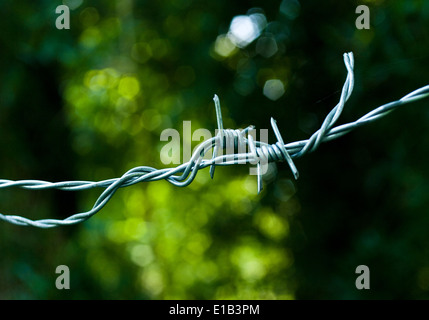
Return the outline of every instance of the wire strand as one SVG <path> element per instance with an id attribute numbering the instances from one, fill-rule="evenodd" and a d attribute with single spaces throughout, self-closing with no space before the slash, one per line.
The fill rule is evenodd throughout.
<path id="1" fill-rule="evenodd" d="M 105 188 L 89 211 L 75 214 L 62 220 L 58 219 L 44 219 L 34 220 L 21 216 L 0 214 L 0 219 L 16 225 L 49 228 L 79 223 L 88 219 L 101 210 L 108 202 L 119 188 L 127 187 L 142 182 L 149 182 L 165 180 L 178 187 L 186 187 L 192 182 L 200 169 L 210 167 L 210 177 L 214 177 L 215 166 L 220 166 L 240 164 L 256 164 L 258 176 L 258 192 L 262 191 L 262 166 L 270 162 L 287 161 L 296 180 L 299 175 L 293 160 L 317 149 L 321 144 L 338 138 L 357 128 L 382 118 L 399 106 L 425 98 L 429 96 L 429 84 L 406 95 L 400 99 L 380 106 L 355 121 L 334 127 L 352 93 L 354 85 L 354 58 L 352 53 L 344 53 L 344 62 L 348 73 L 341 94 L 338 104 L 331 110 L 324 120 L 320 128 L 308 139 L 285 144 L 278 128 L 275 120 L 271 117 L 271 125 L 278 141 L 272 145 L 259 141 L 255 141 L 250 133 L 254 126 L 250 126 L 244 130 L 224 129 L 223 125 L 219 98 L 215 94 L 214 99 L 218 128 L 218 134 L 214 137 L 202 142 L 193 153 L 189 161 L 173 168 L 158 169 L 146 166 L 135 167 L 128 171 L 118 178 L 99 181 L 74 181 L 52 182 L 37 180 L 21 180 L 17 181 L 0 179 L 0 189 L 15 187 L 34 190 L 55 189 L 66 191 L 75 191 L 96 188 Z M 203 157 L 212 150 L 212 157 L 209 161 Z M 218 154 L 225 149 L 234 150 L 230 153 Z"/>

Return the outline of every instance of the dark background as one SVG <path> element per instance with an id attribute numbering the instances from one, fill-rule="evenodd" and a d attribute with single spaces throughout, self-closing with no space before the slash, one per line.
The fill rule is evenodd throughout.
<path id="1" fill-rule="evenodd" d="M 52 181 L 75 180 L 99 180 L 117 177 L 136 165 L 160 167 L 161 132 L 169 127 L 181 131 L 183 120 L 192 120 L 192 129 L 206 128 L 214 132 L 216 121 L 212 98 L 216 92 L 221 99 L 225 128 L 243 128 L 251 124 L 268 130 L 270 117 L 275 117 L 286 143 L 307 138 L 321 126 L 324 118 L 338 102 L 346 74 L 341 54 L 354 51 L 356 87 L 338 123 L 351 122 L 383 103 L 391 102 L 429 83 L 429 1 L 194 1 L 190 0 L 152 1 L 63 1 L 71 7 L 71 30 L 56 30 L 55 25 L 57 1 L 8 1 L 0 2 L 0 178 L 13 180 L 36 179 Z M 301 177 L 295 182 L 286 163 L 278 164 L 277 175 L 266 179 L 262 194 L 256 194 L 256 176 L 248 175 L 248 166 L 218 167 L 213 182 L 207 169 L 200 172 L 191 186 L 179 189 L 164 181 L 139 184 L 119 191 L 104 209 L 88 221 L 77 225 L 44 230 L 0 222 L 0 299 L 427 299 L 429 287 L 429 191 L 428 146 L 429 100 L 423 100 L 400 108 L 386 117 L 321 146 L 317 151 L 295 161 Z M 0 212 L 33 218 L 61 218 L 90 209 L 101 190 L 74 192 L 22 190 L 17 188 L 0 190 Z M 227 47 L 235 49 L 224 56 L 218 52 L 234 16 L 263 13 L 268 23 L 259 38 L 243 48 Z M 264 83 L 271 79 L 280 79 L 286 92 L 274 102 L 263 94 Z M 55 289 L 57 265 L 68 265 L 71 273 L 71 290 Z M 356 290 L 356 266 L 367 265 L 371 272 L 371 290 Z M 357 30 L 355 8 L 362 3 L 370 7 L 370 30 Z M 269 53 L 259 40 L 265 36 L 278 48 Z M 276 141 L 270 128 L 270 141 Z"/>

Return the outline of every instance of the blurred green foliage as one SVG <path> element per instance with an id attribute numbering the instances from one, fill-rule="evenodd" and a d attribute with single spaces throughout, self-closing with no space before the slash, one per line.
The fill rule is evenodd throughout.
<path id="1" fill-rule="evenodd" d="M 165 143 L 159 140 L 161 132 L 168 127 L 182 131 L 182 120 L 192 120 L 192 129 L 207 128 L 214 131 L 216 123 L 212 97 L 216 92 L 221 100 L 226 128 L 247 127 L 268 128 L 271 115 L 276 119 L 286 142 L 307 138 L 319 125 L 338 100 L 346 72 L 342 60 L 342 52 L 355 52 L 356 87 L 340 121 L 350 122 L 382 103 L 392 101 L 429 82 L 429 1 L 410 1 L 224 1 L 168 0 L 156 1 L 98 1 L 64 0 L 71 9 L 71 30 L 56 30 L 55 25 L 57 1 L 0 1 L 0 115 L 1 179 L 98 180 L 116 177 L 136 165 L 163 167 L 158 154 Z M 177 188 L 164 181 L 140 184 L 120 190 L 102 211 L 81 225 L 45 230 L 0 223 L 0 299 L 282 299 L 429 298 L 429 181 L 427 124 L 429 120 L 428 101 L 421 101 L 395 112 L 378 122 L 322 146 L 317 152 L 295 161 L 302 178 L 294 182 L 286 164 L 278 164 L 277 175 L 270 175 L 261 196 L 256 194 L 256 176 L 249 176 L 247 166 L 218 167 L 213 181 L 206 170 L 202 171 L 188 188 Z M 0 191 L 1 212 L 34 218 L 61 218 L 90 209 L 101 190 L 77 192 L 10 190 Z M 238 48 L 227 34 L 233 17 L 249 14 L 265 17 L 263 32 L 249 44 Z M 55 289 L 55 267 L 63 263 L 71 267 L 71 291 Z M 355 288 L 355 268 L 363 263 L 371 269 L 371 290 L 361 292 Z M 371 30 L 355 29 L 355 7 L 360 4 L 367 4 L 371 11 Z"/>

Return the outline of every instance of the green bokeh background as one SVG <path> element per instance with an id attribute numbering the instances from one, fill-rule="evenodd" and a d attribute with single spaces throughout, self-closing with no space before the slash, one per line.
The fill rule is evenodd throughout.
<path id="1" fill-rule="evenodd" d="M 55 29 L 55 9 L 61 1 L 0 1 L 0 177 L 4 179 L 79 180 L 101 180 L 120 176 L 134 166 L 145 165 L 161 168 L 160 150 L 166 143 L 159 140 L 161 132 L 168 127 L 181 132 L 184 120 L 192 120 L 192 129 L 206 128 L 214 132 L 216 121 L 212 97 L 216 92 L 221 100 L 225 128 L 243 128 L 251 124 L 268 130 L 271 115 L 276 119 L 286 143 L 307 138 L 322 124 L 324 117 L 338 101 L 346 73 L 341 54 L 354 51 L 356 86 L 339 122 L 352 121 L 379 105 L 397 99 L 429 82 L 429 1 L 292 1 L 213 1 L 179 0 L 145 1 L 130 0 L 64 1 L 71 9 L 71 30 Z M 429 297 L 429 153 L 429 100 L 405 106 L 378 121 L 322 146 L 315 152 L 295 161 L 301 177 L 295 182 L 286 163 L 277 164 L 277 174 L 267 176 L 262 194 L 256 192 L 256 176 L 249 175 L 248 166 L 218 167 L 213 181 L 205 168 L 188 188 L 177 188 L 164 181 L 139 184 L 119 190 L 105 208 L 91 219 L 79 225 L 43 230 L 0 222 L 0 299 L 425 299 Z M 61 218 L 90 209 L 101 190 L 74 192 L 21 190 L 17 188 L 0 190 L 0 212 L 33 218 Z M 268 55 L 258 38 L 245 48 L 234 48 L 224 39 L 233 17 L 254 12 L 264 13 L 269 24 L 261 37 L 274 39 L 278 50 Z M 356 30 L 356 8 L 361 3 L 371 9 L 371 30 Z M 281 80 L 286 92 L 274 102 L 263 94 L 264 83 L 271 79 Z M 356 290 L 356 267 L 363 264 L 371 269 L 371 290 Z M 71 290 L 55 289 L 57 265 L 68 265 L 71 273 Z M 270 142 L 276 141 L 270 128 Z"/>

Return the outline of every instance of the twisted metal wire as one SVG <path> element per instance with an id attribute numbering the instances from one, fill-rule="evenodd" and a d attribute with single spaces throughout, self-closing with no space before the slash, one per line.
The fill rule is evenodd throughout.
<path id="1" fill-rule="evenodd" d="M 352 53 L 344 53 L 344 62 L 348 72 L 338 104 L 327 115 L 320 128 L 308 139 L 285 144 L 278 128 L 275 120 L 271 117 L 271 125 L 278 141 L 272 145 L 259 141 L 254 141 L 250 132 L 254 126 L 250 126 L 244 130 L 224 129 L 223 125 L 219 99 L 215 94 L 214 98 L 218 128 L 218 134 L 200 144 L 194 152 L 189 161 L 173 168 L 158 169 L 146 166 L 135 167 L 118 178 L 99 181 L 76 181 L 54 182 L 35 180 L 23 180 L 17 181 L 0 179 L 0 188 L 19 187 L 25 189 L 39 190 L 44 189 L 55 189 L 67 191 L 85 190 L 95 188 L 105 188 L 90 211 L 72 215 L 65 219 L 47 219 L 33 220 L 22 216 L 0 214 L 0 219 L 16 225 L 48 228 L 79 223 L 87 220 L 103 208 L 119 188 L 130 186 L 142 182 L 149 182 L 161 180 L 166 180 L 175 186 L 184 187 L 191 183 L 200 169 L 210 167 L 210 174 L 213 179 L 215 166 L 232 165 L 243 163 L 257 164 L 258 192 L 262 190 L 262 165 L 270 162 L 287 161 L 296 180 L 299 175 L 292 159 L 298 158 L 317 149 L 321 143 L 336 139 L 361 126 L 385 116 L 399 106 L 422 99 L 429 96 L 429 85 L 425 86 L 410 93 L 398 100 L 383 105 L 373 110 L 355 121 L 334 127 L 343 109 L 353 90 L 354 82 L 354 59 Z M 212 149 L 213 158 L 209 160 L 202 158 Z M 229 148 L 234 152 L 218 155 L 219 152 Z"/>

